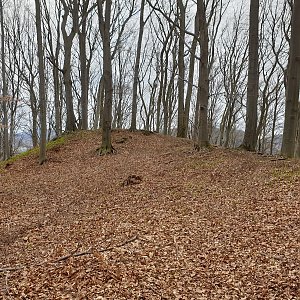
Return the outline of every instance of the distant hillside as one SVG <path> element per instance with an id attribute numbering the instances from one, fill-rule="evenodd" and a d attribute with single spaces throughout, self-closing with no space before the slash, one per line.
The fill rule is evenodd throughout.
<path id="1" fill-rule="evenodd" d="M 3 299 L 299 299 L 300 292 L 299 255 L 300 163 L 294 160 L 287 160 L 234 150 L 227 150 L 217 147 L 195 151 L 190 140 L 143 132 L 134 133 L 123 130 L 113 131 L 113 143 L 117 153 L 107 156 L 95 155 L 101 140 L 100 132 L 80 132 L 64 137 L 63 143 L 58 143 L 47 152 L 48 161 L 40 167 L 35 153 L 16 161 L 0 171 L 0 294 Z"/>
<path id="2" fill-rule="evenodd" d="M 32 138 L 30 132 L 18 132 L 20 133 L 16 133 L 14 137 L 14 149 L 17 149 L 17 153 L 20 153 L 32 148 Z"/>

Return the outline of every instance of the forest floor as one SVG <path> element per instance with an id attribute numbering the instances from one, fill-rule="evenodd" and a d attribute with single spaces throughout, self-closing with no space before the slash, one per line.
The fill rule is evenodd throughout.
<path id="1" fill-rule="evenodd" d="M 100 145 L 100 133 L 88 132 L 73 134 L 64 144 L 48 150 L 48 162 L 40 167 L 36 155 L 18 160 L 0 172 L 0 299 L 230 299 L 300 299 L 300 163 L 294 160 L 281 160 L 277 158 L 215 147 L 208 150 L 194 151 L 192 141 L 142 132 L 133 133 L 122 130 L 113 132 L 113 143 L 116 149 L 115 155 L 97 156 L 95 149 Z M 138 176 L 132 180 L 141 181 L 134 184 L 127 178 L 132 175 Z"/>

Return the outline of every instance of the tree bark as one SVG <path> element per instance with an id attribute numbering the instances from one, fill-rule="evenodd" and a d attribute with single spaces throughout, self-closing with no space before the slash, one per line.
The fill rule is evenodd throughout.
<path id="1" fill-rule="evenodd" d="M 99 152 L 100 155 L 111 154 L 113 150 L 111 139 L 112 113 L 113 84 L 112 83 L 112 64 L 110 38 L 110 24 L 112 0 L 106 0 L 105 5 L 105 11 L 104 9 L 102 0 L 97 1 L 99 16 L 99 23 L 103 46 L 103 75 L 105 95 L 103 115 L 102 126 L 102 143 Z"/>
<path id="2" fill-rule="evenodd" d="M 86 47 L 87 33 L 87 19 L 88 13 L 89 0 L 82 3 L 82 16 L 81 27 L 79 31 L 79 51 L 80 67 L 81 95 L 80 99 L 81 111 L 81 127 L 84 131 L 88 129 L 88 102 L 89 80 L 89 69 L 87 63 L 87 51 Z"/>
<path id="3" fill-rule="evenodd" d="M 197 98 L 198 111 L 199 117 L 198 128 L 196 128 L 196 132 L 198 132 L 198 138 L 196 142 L 196 148 L 209 147 L 208 130 L 208 123 L 207 119 L 208 115 L 208 107 L 209 89 L 209 85 L 208 74 L 209 76 L 208 63 L 209 48 L 208 44 L 209 42 L 208 33 L 208 27 L 206 19 L 206 15 L 205 6 L 203 0 L 197 0 L 197 7 L 199 15 L 199 19 L 200 51 L 200 59 L 199 76 Z"/>
<path id="4" fill-rule="evenodd" d="M 141 55 L 142 42 L 144 29 L 145 22 L 144 21 L 144 16 L 145 0 L 141 0 L 140 20 L 139 25 L 139 33 L 137 46 L 137 50 L 135 63 L 134 74 L 133 91 L 132 102 L 132 106 L 131 125 L 130 130 L 135 131 L 136 129 L 137 109 L 137 92 L 139 80 L 140 59 Z"/>
<path id="5" fill-rule="evenodd" d="M 94 130 L 97 130 L 99 128 L 99 124 L 102 124 L 103 109 L 104 99 L 104 80 L 102 75 L 99 83 L 96 99 L 96 105 L 94 123 L 94 127 L 93 125 Z"/>
<path id="6" fill-rule="evenodd" d="M 178 58 L 178 114 L 177 133 L 177 137 L 186 137 L 187 131 L 185 127 L 185 120 L 184 97 L 184 81 L 185 75 L 184 54 L 185 32 L 185 8 L 183 4 L 182 0 L 177 0 L 177 4 L 179 24 L 179 35 Z"/>
<path id="7" fill-rule="evenodd" d="M 40 142 L 39 161 L 40 165 L 44 163 L 46 159 L 46 145 L 47 127 L 46 104 L 45 80 L 44 58 L 44 54 L 42 34 L 41 8 L 40 0 L 35 0 L 36 12 L 36 26 L 37 34 L 38 56 L 39 82 L 39 93 L 40 119 L 41 127 Z"/>
<path id="8" fill-rule="evenodd" d="M 298 106 L 299 96 L 300 72 L 300 0 L 295 0 L 293 8 L 291 26 L 291 31 L 290 48 L 287 81 L 286 103 L 285 112 L 285 117 L 284 126 L 282 147 L 281 151 L 282 155 L 289 157 L 294 157 L 295 154 L 297 126 L 299 110 Z"/>
<path id="9" fill-rule="evenodd" d="M 251 151 L 255 151 L 257 140 L 257 113 L 258 91 L 259 76 L 258 61 L 258 53 L 259 29 L 258 31 L 259 23 L 259 0 L 251 0 L 250 9 L 249 39 L 249 54 L 248 77 L 247 95 L 246 118 L 246 125 L 242 148 Z"/>
<path id="10" fill-rule="evenodd" d="M 6 75 L 5 54 L 5 42 L 4 21 L 3 4 L 2 0 L 0 0 L 0 15 L 1 21 L 0 19 L 1 25 L 1 47 L 2 73 L 2 95 L 3 97 L 7 96 L 7 88 Z M 10 156 L 9 133 L 8 128 L 8 107 L 7 103 L 8 102 L 3 99 L 2 103 L 3 117 L 2 123 L 3 131 L 3 159 L 5 160 L 9 158 Z"/>
<path id="11" fill-rule="evenodd" d="M 60 25 L 61 13 L 61 2 L 59 1 L 55 4 L 55 8 L 57 12 L 56 21 L 57 21 L 55 29 L 56 33 L 56 37 L 55 50 L 54 45 L 51 23 L 52 22 L 50 14 L 47 8 L 46 0 L 43 0 L 42 2 L 44 6 L 45 18 L 47 25 L 47 29 L 48 33 L 47 36 L 48 44 L 50 55 L 48 58 L 52 65 L 53 87 L 54 99 L 54 103 L 55 123 L 54 128 L 56 136 L 60 136 L 62 133 L 62 117 L 61 110 L 62 106 L 60 94 L 60 78 L 58 64 L 59 66 L 59 55 L 61 50 L 60 41 L 61 32 L 60 29 L 61 23 Z"/>
<path id="12" fill-rule="evenodd" d="M 195 18 L 194 35 L 190 51 L 190 62 L 189 67 L 188 84 L 185 102 L 184 124 L 185 130 L 185 135 L 187 135 L 187 133 L 189 126 L 189 115 L 191 99 L 193 90 L 194 78 L 195 64 L 197 44 L 198 44 L 197 40 L 199 35 L 199 11 L 197 11 Z"/>
<path id="13" fill-rule="evenodd" d="M 76 124 L 75 113 L 74 115 L 73 98 L 72 84 L 71 73 L 71 66 L 72 48 L 73 40 L 75 35 L 78 31 L 78 0 L 74 1 L 73 8 L 72 6 L 73 25 L 70 34 L 67 34 L 66 28 L 67 26 L 68 17 L 70 10 L 70 6 L 65 0 L 61 0 L 64 8 L 64 12 L 63 17 L 61 28 L 64 42 L 64 49 L 65 53 L 64 58 L 63 73 L 63 77 L 65 89 L 65 95 L 67 116 L 66 127 L 66 131 L 69 132 L 75 131 L 77 129 Z"/>

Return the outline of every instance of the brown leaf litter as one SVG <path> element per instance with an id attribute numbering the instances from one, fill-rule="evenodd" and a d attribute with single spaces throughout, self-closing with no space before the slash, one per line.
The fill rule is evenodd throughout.
<path id="1" fill-rule="evenodd" d="M 36 157 L 29 157 L 13 163 L 8 170 L 0 171 L 0 299 L 216 299 L 300 299 L 300 217 L 299 213 L 300 193 L 300 163 L 294 160 L 280 160 L 240 151 L 215 148 L 198 152 L 193 150 L 192 141 L 154 134 L 133 133 L 119 130 L 112 133 L 116 154 L 98 157 L 95 151 L 101 140 L 100 133 L 90 132 L 76 134 L 64 145 L 48 152 L 48 161 L 44 166 L 38 166 Z M 141 179 L 136 185 L 127 180 L 133 175 Z"/>

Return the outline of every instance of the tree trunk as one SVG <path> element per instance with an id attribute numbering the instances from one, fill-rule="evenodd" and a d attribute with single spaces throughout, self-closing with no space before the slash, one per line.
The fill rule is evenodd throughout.
<path id="1" fill-rule="evenodd" d="M 137 46 L 137 50 L 135 63 L 134 74 L 133 91 L 132 104 L 132 108 L 131 125 L 130 130 L 134 131 L 135 129 L 136 131 L 137 108 L 137 92 L 139 80 L 140 59 L 141 55 L 142 41 L 144 29 L 145 22 L 144 21 L 144 16 L 145 0 L 141 0 L 140 20 L 139 25 L 139 33 Z"/>
<path id="2" fill-rule="evenodd" d="M 2 0 L 0 0 L 0 15 L 1 21 L 0 19 L 1 25 L 1 47 L 2 73 L 2 93 L 3 97 L 7 96 L 7 88 L 6 75 L 5 54 L 5 45 L 4 26 L 4 22 L 3 5 Z M 3 99 L 2 98 L 3 121 L 2 119 L 3 135 L 3 159 L 5 160 L 9 158 L 10 156 L 9 133 L 8 128 L 8 107 L 7 103 L 8 102 Z"/>
<path id="3" fill-rule="evenodd" d="M 167 82 L 168 72 L 167 68 L 169 62 L 168 58 L 171 42 L 167 50 L 167 44 L 170 36 L 169 33 L 163 44 L 161 50 L 159 62 L 160 66 L 160 80 L 158 97 L 157 101 L 157 105 L 156 126 L 156 131 L 160 133 L 161 123 L 161 104 L 165 102 Z M 164 126 L 164 134 L 166 134 L 167 129 L 167 126 Z M 164 110 L 164 115 L 166 115 L 165 110 L 165 104 L 163 108 Z M 164 58 L 165 55 L 165 60 Z"/>
<path id="4" fill-rule="evenodd" d="M 118 100 L 116 116 L 116 124 L 117 128 L 122 128 L 123 120 L 123 113 L 124 113 L 122 109 L 123 100 L 124 88 L 124 74 L 123 70 L 121 54 L 121 50 L 119 50 L 118 53 L 118 66 L 119 70 L 118 87 Z"/>
<path id="5" fill-rule="evenodd" d="M 63 77 L 65 90 L 66 112 L 67 110 L 66 130 L 67 132 L 71 132 L 76 130 L 76 123 L 73 104 L 73 93 L 72 89 L 71 68 L 71 49 L 72 45 L 66 42 L 65 46 L 65 50 L 64 69 Z"/>
<path id="6" fill-rule="evenodd" d="M 40 142 L 39 163 L 42 164 L 46 161 L 46 145 L 47 127 L 46 104 L 45 81 L 44 58 L 44 53 L 42 35 L 42 30 L 41 11 L 40 2 L 39 0 L 35 0 L 36 12 L 36 25 L 37 33 L 38 55 L 38 59 L 39 81 L 39 97 L 40 117 L 41 129 Z"/>
<path id="7" fill-rule="evenodd" d="M 81 72 L 80 76 L 81 84 L 81 96 L 80 101 L 81 107 L 82 127 L 83 131 L 88 129 L 88 85 L 89 78 L 87 70 L 86 61 L 86 48 L 85 41 L 86 41 L 85 37 L 82 32 L 79 36 L 80 42 L 80 58 Z"/>
<path id="8" fill-rule="evenodd" d="M 62 105 L 60 95 L 60 78 L 58 64 L 59 66 L 59 56 L 61 49 L 60 38 L 61 34 L 60 27 L 61 26 L 60 22 L 62 10 L 61 7 L 61 2 L 59 1 L 55 4 L 55 8 L 58 13 L 57 18 L 57 22 L 55 27 L 56 31 L 56 37 L 55 50 L 54 48 L 54 44 L 52 30 L 51 22 L 52 20 L 49 12 L 46 5 L 45 0 L 43 0 L 44 10 L 47 27 L 48 34 L 47 35 L 48 45 L 50 54 L 49 59 L 52 64 L 53 87 L 54 99 L 55 124 L 54 128 L 56 136 L 60 136 L 62 133 L 62 120 L 61 109 Z"/>
<path id="9" fill-rule="evenodd" d="M 195 61 L 196 55 L 195 57 L 197 46 L 197 39 L 199 35 L 199 15 L 198 17 L 199 12 L 197 11 L 195 18 L 195 24 L 194 35 L 190 51 L 190 62 L 189 67 L 188 84 L 186 97 L 185 102 L 185 103 L 184 126 L 186 131 L 185 133 L 187 136 L 187 132 L 189 127 L 189 115 L 191 99 L 193 90 L 194 76 L 194 71 Z"/>
<path id="10" fill-rule="evenodd" d="M 65 95 L 67 116 L 66 127 L 66 131 L 69 132 L 75 131 L 77 129 L 76 124 L 75 113 L 74 115 L 73 98 L 72 84 L 71 73 L 71 66 L 72 48 L 73 40 L 75 35 L 78 31 L 78 12 L 79 14 L 78 5 L 78 0 L 74 1 L 72 8 L 64 1 L 66 0 L 61 0 L 64 8 L 64 13 L 62 22 L 61 27 L 63 37 L 65 54 L 64 56 L 63 77 L 65 89 Z M 68 16 L 71 8 L 72 10 L 72 16 L 73 22 L 71 32 L 67 35 L 67 26 Z"/>
<path id="11" fill-rule="evenodd" d="M 86 47 L 87 33 L 87 18 L 89 1 L 85 1 L 83 4 L 82 20 L 81 25 L 81 29 L 79 32 L 79 50 L 80 68 L 81 94 L 80 100 L 81 110 L 81 119 L 82 117 L 81 127 L 84 131 L 88 129 L 88 102 L 89 80 L 89 72 L 87 64 L 87 51 Z"/>
<path id="12" fill-rule="evenodd" d="M 257 113 L 258 91 L 259 76 L 258 61 L 258 48 L 259 32 L 258 28 L 259 24 L 259 0 L 251 0 L 250 9 L 249 41 L 249 54 L 248 77 L 247 95 L 246 120 L 246 125 L 243 143 L 242 142 L 242 147 L 247 150 L 251 151 L 255 151 L 257 140 Z"/>
<path id="13" fill-rule="evenodd" d="M 104 97 L 104 79 L 102 75 L 101 77 L 98 88 L 96 102 L 96 106 L 94 122 L 94 127 L 93 125 L 94 130 L 97 130 L 99 128 L 99 124 L 103 123 L 102 122 L 103 111 Z"/>
<path id="14" fill-rule="evenodd" d="M 285 112 L 285 116 L 282 147 L 281 151 L 284 156 L 290 157 L 294 157 L 295 153 L 296 143 L 296 138 L 297 126 L 299 110 L 298 106 L 299 96 L 300 72 L 300 0 L 295 0 L 293 8 L 291 28 L 290 50 L 289 57 L 289 62 L 287 80 L 286 105 Z"/>
<path id="15" fill-rule="evenodd" d="M 113 95 L 112 72 L 112 61 L 111 57 L 110 34 L 110 24 L 111 12 L 112 0 L 106 0 L 105 5 L 105 12 L 103 9 L 103 4 L 102 0 L 98 0 L 97 5 L 98 3 L 99 21 L 100 31 L 102 39 L 103 45 L 103 74 L 105 94 L 104 108 L 103 112 L 102 129 L 102 143 L 99 152 L 100 155 L 111 154 L 113 150 L 111 139 L 112 111 L 112 99 Z"/>
<path id="16" fill-rule="evenodd" d="M 298 116 L 298 125 L 296 137 L 295 154 L 294 156 L 297 158 L 300 158 L 300 112 L 299 114 L 300 110 L 300 103 L 299 101 L 298 108 L 299 109 Z"/>
<path id="17" fill-rule="evenodd" d="M 60 136 L 62 133 L 62 129 L 61 110 L 61 102 L 59 88 L 60 90 L 60 85 L 59 72 L 58 70 L 54 65 L 52 70 L 53 76 L 53 80 L 54 92 L 54 96 L 55 116 L 55 132 L 57 136 Z M 58 62 L 58 53 L 55 61 Z"/>
<path id="18" fill-rule="evenodd" d="M 177 6 L 179 18 L 179 35 L 178 58 L 178 114 L 177 133 L 177 137 L 186 137 L 187 131 L 185 127 L 185 120 L 184 97 L 184 81 L 185 75 L 184 54 L 185 32 L 185 8 L 183 4 L 182 0 L 177 0 Z"/>
<path id="19" fill-rule="evenodd" d="M 208 45 L 209 41 L 208 34 L 208 26 L 206 21 L 206 17 L 205 6 L 203 0 L 197 0 L 197 8 L 199 13 L 200 41 L 200 58 L 199 77 L 197 97 L 197 101 L 199 109 L 199 128 L 195 128 L 198 132 L 197 148 L 207 147 L 209 146 L 208 133 L 208 123 L 207 119 L 208 113 L 209 84 L 208 77 L 209 76 L 208 63 L 209 48 Z"/>

